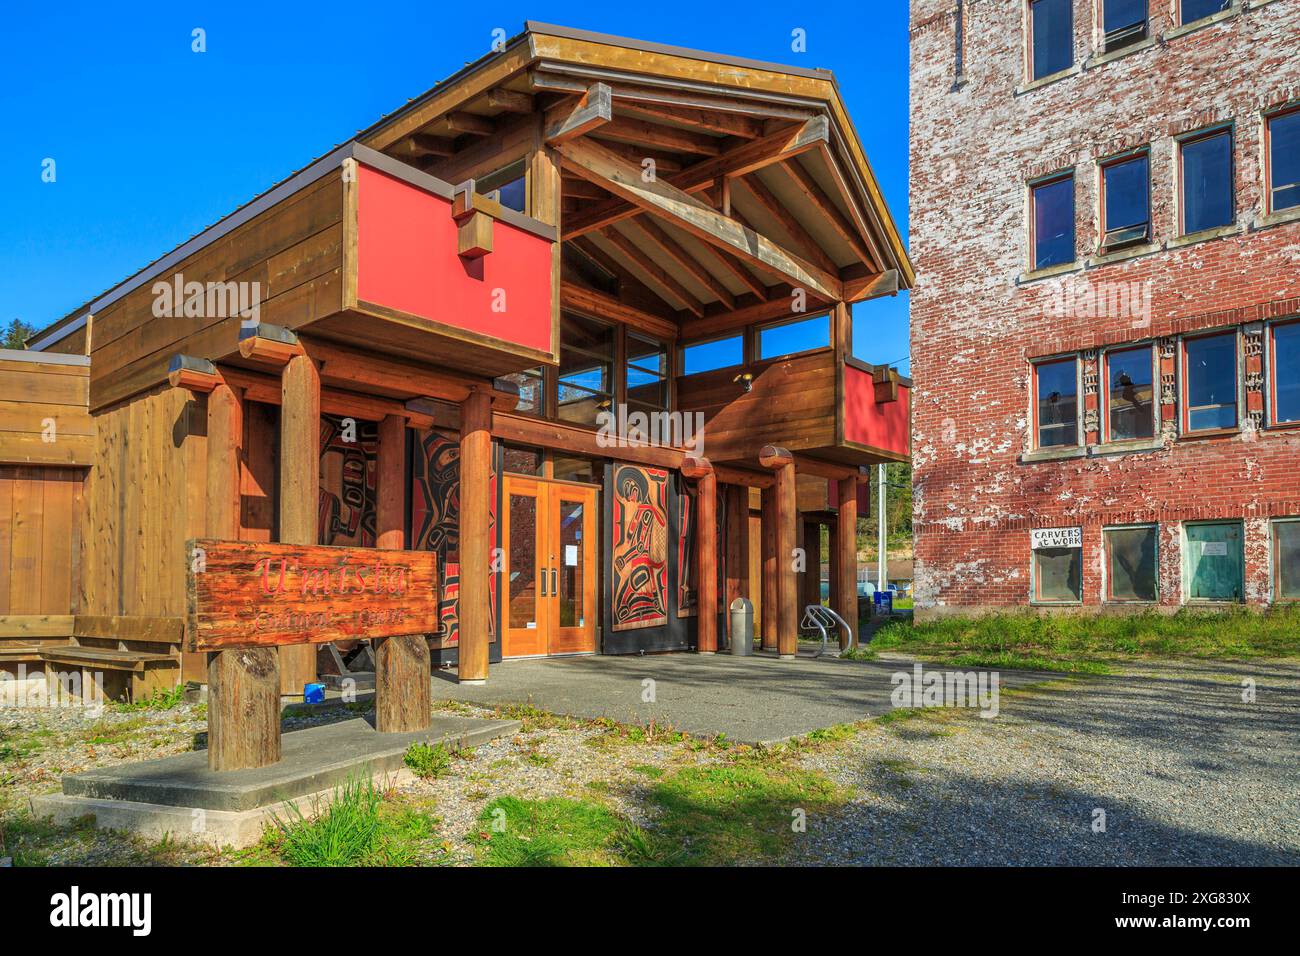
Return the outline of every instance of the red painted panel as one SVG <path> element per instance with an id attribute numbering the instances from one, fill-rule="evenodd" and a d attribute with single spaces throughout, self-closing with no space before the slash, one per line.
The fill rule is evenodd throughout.
<path id="1" fill-rule="evenodd" d="M 457 227 L 450 214 L 451 202 L 369 167 L 358 165 L 358 299 L 430 319 L 454 327 L 549 353 L 551 349 L 551 241 L 499 221 L 494 222 L 493 252 L 477 260 L 462 259 L 457 253 Z M 504 295 L 504 311 L 493 311 L 493 304 Z"/>
<path id="2" fill-rule="evenodd" d="M 873 382 L 870 374 L 853 366 L 845 365 L 845 415 L 844 436 L 846 440 L 905 455 L 910 454 L 909 419 L 910 390 L 900 384 L 897 401 L 880 404 L 875 403 Z"/>

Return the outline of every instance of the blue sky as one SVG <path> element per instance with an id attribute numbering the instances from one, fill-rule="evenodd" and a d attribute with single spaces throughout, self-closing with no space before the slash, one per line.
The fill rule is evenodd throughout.
<path id="1" fill-rule="evenodd" d="M 907 229 L 907 4 L 898 0 L 881 3 L 609 4 L 562 2 L 471 4 L 324 1 L 309 4 L 253 3 L 15 4 L 0 36 L 0 116 L 7 144 L 0 161 L 0 324 L 16 318 L 41 328 L 130 274 L 327 150 L 488 50 L 496 27 L 514 36 L 529 19 L 758 59 L 834 69 L 878 178 L 904 237 Z M 908 354 L 905 295 L 858 307 L 854 350 L 867 361 L 892 362 Z M 191 52 L 192 29 L 206 30 L 206 53 Z M 791 33 L 806 30 L 807 52 L 791 52 Z M 54 159 L 55 182 L 42 182 L 43 162 Z"/>

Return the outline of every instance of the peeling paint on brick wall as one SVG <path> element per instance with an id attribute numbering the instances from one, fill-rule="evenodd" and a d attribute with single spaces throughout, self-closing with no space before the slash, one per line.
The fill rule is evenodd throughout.
<path id="1" fill-rule="evenodd" d="M 1151 0 L 1151 46 L 1097 64 L 1099 0 L 1074 0 L 1075 63 L 1086 64 L 1074 75 L 1025 91 L 1024 2 L 965 0 L 961 77 L 956 76 L 956 0 L 911 0 L 910 251 L 919 272 L 911 297 L 917 613 L 1026 605 L 1030 597 L 1030 528 L 1084 526 L 1084 607 L 1102 604 L 1102 528 L 1112 524 L 1159 523 L 1159 602 L 1169 608 L 1181 604 L 1183 522 L 1230 518 L 1245 523 L 1246 602 L 1259 605 L 1270 600 L 1270 518 L 1300 514 L 1300 431 L 1267 428 L 1256 397 L 1264 394 L 1249 334 L 1242 334 L 1242 426 L 1234 435 L 1179 440 L 1172 406 L 1146 451 L 1120 453 L 1093 446 L 1062 460 L 1034 460 L 1030 361 L 1058 353 L 1102 352 L 1110 345 L 1149 342 L 1168 351 L 1187 333 L 1232 326 L 1247 333 L 1254 324 L 1300 314 L 1300 221 L 1265 222 L 1263 112 L 1300 98 L 1300 0 L 1247 4 L 1223 21 L 1169 38 L 1174 3 Z M 1176 136 L 1224 121 L 1233 125 L 1236 232 L 1209 241 L 1167 246 L 1178 237 Z M 1153 250 L 1117 261 L 1093 264 L 1101 237 L 1099 160 L 1139 145 L 1150 149 Z M 1072 166 L 1075 174 L 1077 272 L 1029 281 L 1028 180 Z M 1157 377 L 1153 386 L 1162 405 L 1177 379 Z"/>

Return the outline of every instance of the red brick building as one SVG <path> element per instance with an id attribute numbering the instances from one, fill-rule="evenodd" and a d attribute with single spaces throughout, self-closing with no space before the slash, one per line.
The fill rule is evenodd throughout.
<path id="1" fill-rule="evenodd" d="M 1300 0 L 911 0 L 911 249 L 919 274 L 911 299 L 917 605 L 919 615 L 1022 606 L 1103 608 L 1275 602 L 1300 595 Z"/>

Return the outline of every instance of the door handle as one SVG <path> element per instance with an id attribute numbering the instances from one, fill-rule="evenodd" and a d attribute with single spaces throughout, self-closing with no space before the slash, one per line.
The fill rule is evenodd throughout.
<path id="1" fill-rule="evenodd" d="M 558 596 L 557 577 L 557 571 L 555 568 L 551 568 L 551 592 L 552 596 Z"/>
<path id="2" fill-rule="evenodd" d="M 547 597 L 546 582 L 546 569 L 544 568 L 539 570 L 540 582 L 540 597 Z"/>

